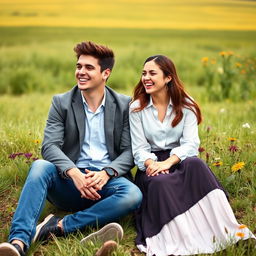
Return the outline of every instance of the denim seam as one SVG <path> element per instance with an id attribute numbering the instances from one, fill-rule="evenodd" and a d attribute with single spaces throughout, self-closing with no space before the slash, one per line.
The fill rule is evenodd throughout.
<path id="1" fill-rule="evenodd" d="M 46 188 L 46 193 L 44 194 L 40 200 L 40 204 L 38 208 L 33 217 L 34 221 L 38 217 L 39 220 L 40 214 L 42 211 L 39 210 L 42 209 L 43 205 L 43 202 L 45 202 L 47 195 L 47 190 Z M 32 233 L 32 231 L 35 227 L 36 229 L 37 223 L 34 223 L 34 225 L 29 225 L 32 227 L 29 231 L 31 235 Z M 53 178 L 56 178 L 55 174 Z M 52 180 L 51 178 L 50 180 Z"/>

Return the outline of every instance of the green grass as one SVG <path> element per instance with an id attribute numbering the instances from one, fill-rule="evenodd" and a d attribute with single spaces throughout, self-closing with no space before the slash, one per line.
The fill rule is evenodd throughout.
<path id="1" fill-rule="evenodd" d="M 206 151 L 209 155 L 208 164 L 216 174 L 218 178 L 230 194 L 230 201 L 239 222 L 247 225 L 255 234 L 255 229 L 256 217 L 255 213 L 256 201 L 255 167 L 256 163 L 256 124 L 255 120 L 256 108 L 253 101 L 249 101 L 241 103 L 233 103 L 229 101 L 218 103 L 201 103 L 204 119 L 204 121 L 200 127 L 201 146 L 206 150 L 199 156 L 206 161 Z M 51 100 L 51 94 L 43 94 L 35 93 L 30 95 L 14 96 L 6 95 L 0 97 L 0 178 L 0 194 L 2 205 L 0 212 L 0 241 L 4 241 L 7 239 L 11 218 L 15 210 L 18 197 L 25 180 L 31 161 L 22 156 L 17 157 L 14 160 L 7 157 L 11 154 L 19 152 L 28 153 L 33 153 L 33 157 L 39 157 L 40 144 L 37 144 L 37 139 L 41 141 L 48 110 Z M 90 244 L 86 247 L 80 246 L 79 241 L 82 237 L 91 232 L 90 228 L 81 233 L 73 234 L 64 239 L 62 238 L 55 240 L 46 245 L 33 245 L 30 251 L 31 255 L 36 252 L 36 255 L 62 256 L 69 255 L 92 255 L 97 249 L 99 245 Z M 125 236 L 118 248 L 116 256 L 129 256 L 132 251 L 136 252 L 134 245 L 135 232 L 133 219 L 132 215 L 122 219 L 120 223 L 124 226 Z M 246 251 L 244 242 L 237 246 L 230 247 L 226 252 L 215 253 L 216 256 L 225 255 L 248 255 L 252 256 L 254 252 L 252 250 Z M 63 216 L 66 212 L 61 212 L 53 206 L 47 204 L 42 214 L 41 219 L 50 213 L 57 213 Z M 245 167 L 239 172 L 232 173 L 231 167 L 236 163 L 241 161 L 245 162 Z M 232 143 L 238 147 L 238 151 L 233 153 L 228 150 L 231 143 L 227 138 L 234 137 L 238 139 Z M 191 93 L 194 98 L 198 97 L 198 90 L 191 89 Z M 223 165 L 216 167 L 212 165 L 217 161 L 222 161 Z M 249 123 L 251 128 L 242 128 L 243 123 Z M 130 90 L 125 93 L 129 94 Z"/>
<path id="2" fill-rule="evenodd" d="M 74 71 L 76 62 L 73 48 L 79 41 L 90 40 L 110 46 L 116 52 L 116 63 L 109 82 L 113 88 L 120 90 L 131 90 L 138 81 L 140 76 L 143 62 L 149 56 L 157 54 L 163 54 L 168 56 L 173 60 L 177 67 L 179 75 L 186 85 L 190 87 L 199 85 L 206 94 L 200 94 L 204 99 L 207 92 L 207 77 L 201 61 L 202 57 L 214 58 L 218 61 L 213 67 L 213 71 L 217 76 L 221 63 L 220 51 L 233 51 L 234 53 L 231 69 L 236 70 L 235 62 L 241 62 L 242 58 L 252 61 L 251 79 L 252 83 L 250 97 L 255 98 L 256 85 L 255 80 L 255 66 L 256 52 L 255 47 L 256 31 L 239 31 L 173 30 L 114 29 L 92 28 L 36 27 L 0 27 L 1 40 L 0 57 L 0 94 L 14 94 L 19 95 L 25 93 L 36 91 L 43 93 L 53 91 L 58 92 L 67 90 L 71 85 L 75 84 Z M 239 98 L 241 87 L 234 84 L 235 88 L 232 98 Z M 217 79 L 214 83 L 216 91 L 222 93 Z M 237 78 L 232 80 L 236 82 Z"/>
<path id="3" fill-rule="evenodd" d="M 109 85 L 121 92 L 131 95 L 132 89 L 139 79 L 143 62 L 149 55 L 164 54 L 172 58 L 177 66 L 178 72 L 190 93 L 202 106 L 204 121 L 200 126 L 201 146 L 206 150 L 199 155 L 202 159 L 207 160 L 209 165 L 230 194 L 231 204 L 240 223 L 246 223 L 255 234 L 256 213 L 256 186 L 255 181 L 256 153 L 256 108 L 254 103 L 256 96 L 255 70 L 252 70 L 250 100 L 242 101 L 238 98 L 244 87 L 238 83 L 232 84 L 231 96 L 229 100 L 213 103 L 208 101 L 208 93 L 206 85 L 206 73 L 201 61 L 202 57 L 216 58 L 217 62 L 214 71 L 217 77 L 221 58 L 219 51 L 233 51 L 235 55 L 232 63 L 243 58 L 251 60 L 256 60 L 256 52 L 255 47 L 256 31 L 187 30 L 96 28 L 37 27 L 0 27 L 1 38 L 0 43 L 0 139 L 0 241 L 6 241 L 12 217 L 15 210 L 21 189 L 24 183 L 33 157 L 40 157 L 40 145 L 50 103 L 52 94 L 70 89 L 75 83 L 74 75 L 75 57 L 72 49 L 76 43 L 86 40 L 90 40 L 110 46 L 116 52 L 116 64 L 109 81 Z M 90 228 L 84 232 L 71 235 L 64 239 L 57 239 L 46 245 L 35 245 L 30 249 L 30 254 L 55 256 L 76 255 L 92 255 L 98 247 L 92 244 L 87 247 L 81 247 L 79 243 L 81 237 L 91 232 Z M 117 256 L 129 256 L 134 249 L 135 230 L 132 215 L 120 220 L 125 229 L 125 237 L 118 248 Z M 246 252 L 245 245 L 241 244 L 237 247 L 233 246 L 225 252 L 215 254 L 228 256 L 253 255 L 252 249 Z M 41 219 L 49 213 L 66 214 L 47 204 L 42 214 Z M 232 173 L 231 167 L 238 162 L 245 162 L 244 168 L 239 172 Z M 23 154 L 11 160 L 8 155 L 19 152 L 24 153 L 33 153 L 32 157 L 28 160 Z M 231 145 L 228 137 L 234 137 L 238 139 L 232 143 L 238 147 L 238 151 L 233 153 L 228 150 Z M 217 79 L 212 87 L 217 93 L 221 93 Z M 218 167 L 212 165 L 219 160 L 224 164 Z M 251 128 L 242 128 L 244 123 L 249 123 Z M 236 68 L 232 66 L 231 71 Z"/>

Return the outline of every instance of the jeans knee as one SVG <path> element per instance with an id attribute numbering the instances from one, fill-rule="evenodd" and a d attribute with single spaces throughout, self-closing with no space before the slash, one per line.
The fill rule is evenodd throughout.
<path id="1" fill-rule="evenodd" d="M 132 184 L 129 188 L 125 197 L 125 201 L 128 209 L 129 207 L 131 211 L 137 209 L 140 205 L 142 201 L 142 193 L 138 187 L 136 185 Z"/>
<path id="2" fill-rule="evenodd" d="M 39 159 L 41 160 L 37 160 L 32 163 L 29 173 L 29 178 L 36 179 L 50 176 L 56 173 L 57 175 L 57 171 L 55 165 L 45 160 Z"/>

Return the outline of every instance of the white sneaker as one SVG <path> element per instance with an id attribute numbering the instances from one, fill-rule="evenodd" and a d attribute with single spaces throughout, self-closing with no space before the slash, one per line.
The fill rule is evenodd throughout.
<path id="1" fill-rule="evenodd" d="M 86 243 L 89 241 L 95 242 L 98 241 L 102 243 L 105 243 L 106 241 L 113 240 L 120 241 L 123 237 L 123 229 L 121 225 L 117 223 L 109 223 L 99 230 L 87 236 L 80 241 L 82 243 Z"/>
<path id="2" fill-rule="evenodd" d="M 5 242 L 0 244 L 0 256 L 24 256 L 25 254 L 17 244 L 13 244 L 15 245 Z"/>

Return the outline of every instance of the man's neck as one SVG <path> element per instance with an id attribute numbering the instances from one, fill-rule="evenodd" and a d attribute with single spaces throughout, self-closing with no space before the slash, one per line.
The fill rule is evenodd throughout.
<path id="1" fill-rule="evenodd" d="M 83 96 L 87 103 L 89 108 L 92 112 L 95 112 L 101 104 L 104 97 L 105 86 L 96 90 L 88 90 L 82 91 Z"/>

